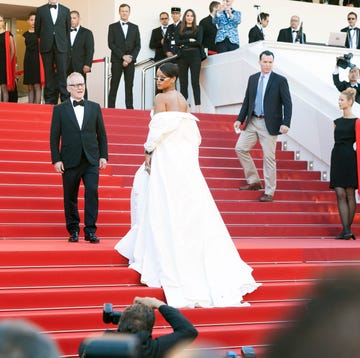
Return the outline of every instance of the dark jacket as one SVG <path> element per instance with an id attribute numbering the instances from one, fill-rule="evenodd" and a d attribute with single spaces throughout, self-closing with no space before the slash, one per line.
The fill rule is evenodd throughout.
<path id="1" fill-rule="evenodd" d="M 154 50 L 155 50 L 155 55 L 154 60 L 157 61 L 166 58 L 166 53 L 165 55 L 164 47 L 162 43 L 163 35 L 162 27 L 160 25 L 160 27 L 153 29 L 152 32 L 150 40 L 149 47 Z"/>
<path id="2" fill-rule="evenodd" d="M 70 43 L 69 32 L 71 27 L 70 20 L 70 10 L 66 7 L 58 3 L 58 15 L 55 24 L 53 23 L 50 11 L 48 4 L 45 4 L 37 9 L 35 23 L 35 31 L 37 35 L 40 40 L 40 52 L 51 52 L 55 40 L 57 50 L 62 53 L 68 52 L 70 47 Z"/>
<path id="3" fill-rule="evenodd" d="M 277 40 L 279 42 L 284 42 L 293 43 L 292 33 L 292 29 L 290 26 L 289 28 L 281 29 L 279 32 Z M 302 35 L 300 38 L 300 43 L 306 43 L 306 37 L 305 33 L 302 33 Z"/>
<path id="4" fill-rule="evenodd" d="M 280 126 L 283 125 L 290 127 L 292 112 L 292 103 L 288 83 L 286 78 L 276 73 L 272 72 L 270 75 L 265 91 L 263 104 L 264 108 L 265 125 L 270 135 L 278 135 Z M 254 111 L 257 88 L 260 72 L 256 73 L 249 77 L 248 83 L 244 100 L 239 114 L 237 120 L 242 123 L 246 120 L 244 129 L 251 119 Z"/>
<path id="5" fill-rule="evenodd" d="M 264 35 L 263 33 L 257 25 L 254 26 L 254 27 L 250 29 L 248 36 L 248 42 L 251 43 L 259 41 L 264 40 Z"/>
<path id="6" fill-rule="evenodd" d="M 98 165 L 100 158 L 108 159 L 107 138 L 101 110 L 99 104 L 85 100 L 84 109 L 84 118 L 82 127 L 80 130 L 78 123 L 71 101 L 69 99 L 58 105 L 54 106 L 53 110 L 50 134 L 50 145 L 52 162 L 53 164 L 59 161 L 63 162 L 65 169 L 77 167 L 80 163 L 83 152 L 91 165 Z"/>
<path id="7" fill-rule="evenodd" d="M 72 70 L 83 74 L 82 70 L 84 65 L 91 67 L 94 53 L 94 42 L 93 33 L 88 29 L 81 26 L 79 28 L 73 44 L 71 47 L 71 64 Z"/>
<path id="8" fill-rule="evenodd" d="M 199 24 L 203 29 L 203 38 L 202 43 L 203 47 L 208 49 L 208 50 L 216 52 L 215 37 L 216 37 L 217 29 L 216 25 L 213 24 L 211 15 L 208 15 L 208 16 L 202 19 Z"/>
<path id="9" fill-rule="evenodd" d="M 355 89 L 356 90 L 356 94 L 355 101 L 358 103 L 360 103 L 360 84 L 357 85 L 359 86 L 353 87 L 351 86 L 350 82 L 346 81 L 340 81 L 339 76 L 339 74 L 333 74 L 333 82 L 337 89 L 341 92 L 350 87 Z"/>
<path id="10" fill-rule="evenodd" d="M 109 25 L 108 34 L 108 46 L 111 50 L 111 62 L 123 63 L 123 55 L 132 55 L 132 62 L 135 63 L 141 47 L 140 34 L 138 26 L 132 23 L 128 22 L 128 29 L 126 39 L 119 21 Z"/>

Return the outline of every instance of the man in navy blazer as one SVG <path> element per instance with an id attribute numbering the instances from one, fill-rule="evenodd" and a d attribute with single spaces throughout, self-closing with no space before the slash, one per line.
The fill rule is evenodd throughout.
<path id="1" fill-rule="evenodd" d="M 244 127 L 236 144 L 235 150 L 237 154 L 245 173 L 247 185 L 240 187 L 240 190 L 258 190 L 262 188 L 258 172 L 249 152 L 259 139 L 264 155 L 264 161 L 263 165 L 264 171 L 265 191 L 264 195 L 260 197 L 260 201 L 265 202 L 272 202 L 276 187 L 276 161 L 275 154 L 277 138 L 278 134 L 286 134 L 289 130 L 292 113 L 292 103 L 288 83 L 286 78 L 272 71 L 274 56 L 272 52 L 268 51 L 264 51 L 260 54 L 259 61 L 261 71 L 249 77 L 248 84 L 245 95 L 244 101 L 237 119 L 234 123 L 234 129 L 238 134 L 240 131 L 240 125 L 245 121 Z"/>
<path id="2" fill-rule="evenodd" d="M 69 35 L 70 27 L 70 12 L 68 8 L 60 4 L 55 0 L 50 0 L 49 3 L 37 8 L 35 23 L 35 31 L 40 41 L 40 51 L 43 61 L 45 76 L 45 84 L 44 95 L 45 103 L 52 104 L 58 104 L 59 91 L 61 101 L 68 99 L 68 93 L 66 89 L 66 79 L 69 53 L 70 49 Z"/>
<path id="3" fill-rule="evenodd" d="M 115 105 L 118 88 L 122 73 L 124 73 L 125 91 L 125 103 L 127 109 L 133 109 L 133 85 L 136 59 L 141 48 L 140 35 L 138 26 L 128 21 L 130 13 L 130 6 L 126 4 L 121 4 L 119 8 L 120 21 L 114 23 L 109 25 L 108 34 L 108 46 L 111 51 L 111 74 L 112 74 L 108 99 L 108 108 L 115 108 Z"/>
<path id="4" fill-rule="evenodd" d="M 70 40 L 71 48 L 69 65 L 68 70 L 68 74 L 71 74 L 73 72 L 77 72 L 82 74 L 84 78 L 86 84 L 86 74 L 91 72 L 92 63 L 94 52 L 94 39 L 92 31 L 80 25 L 80 15 L 78 11 L 74 10 L 70 12 L 71 19 Z M 87 90 L 86 88 L 84 98 L 87 99 Z"/>
<path id="5" fill-rule="evenodd" d="M 96 223 L 98 212 L 98 191 L 99 169 L 106 169 L 108 155 L 107 138 L 100 105 L 94 102 L 84 100 L 85 84 L 83 76 L 79 73 L 74 72 L 67 77 L 67 89 L 70 94 L 69 99 L 53 108 L 50 136 L 50 145 L 52 162 L 56 172 L 62 174 L 64 198 L 64 207 L 66 222 L 66 227 L 70 235 L 69 242 L 78 242 L 80 219 L 78 209 L 78 193 L 81 179 L 85 188 L 85 225 L 84 229 L 85 239 L 91 243 L 99 243 L 96 233 Z"/>

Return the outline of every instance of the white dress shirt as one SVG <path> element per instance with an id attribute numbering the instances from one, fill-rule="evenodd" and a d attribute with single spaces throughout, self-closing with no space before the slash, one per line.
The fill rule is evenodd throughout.
<path id="1" fill-rule="evenodd" d="M 84 115 L 84 106 L 79 105 L 75 107 L 73 105 L 74 98 L 70 97 L 71 103 L 73 107 L 75 113 L 79 126 L 80 130 L 82 127 Z"/>

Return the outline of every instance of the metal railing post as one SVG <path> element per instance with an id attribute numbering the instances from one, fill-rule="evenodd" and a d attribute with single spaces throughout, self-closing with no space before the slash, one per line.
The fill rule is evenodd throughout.
<path id="1" fill-rule="evenodd" d="M 104 108 L 108 108 L 108 100 L 109 88 L 110 70 L 110 59 L 107 55 L 107 57 L 104 57 Z"/>

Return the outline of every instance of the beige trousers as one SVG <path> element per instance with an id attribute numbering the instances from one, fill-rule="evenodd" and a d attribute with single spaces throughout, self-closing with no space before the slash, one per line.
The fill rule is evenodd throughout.
<path id="1" fill-rule="evenodd" d="M 253 160 L 249 152 L 259 139 L 259 141 L 263 151 L 264 160 L 263 161 L 263 166 L 265 186 L 265 194 L 273 196 L 276 188 L 276 149 L 277 135 L 270 135 L 265 125 L 265 120 L 256 117 L 252 117 L 245 130 L 241 132 L 241 134 L 235 146 L 235 150 L 242 166 L 244 170 L 246 179 L 248 184 L 258 183 L 260 182 L 260 178 Z"/>

